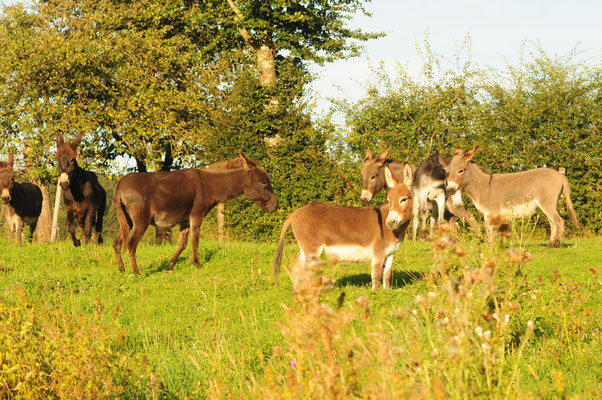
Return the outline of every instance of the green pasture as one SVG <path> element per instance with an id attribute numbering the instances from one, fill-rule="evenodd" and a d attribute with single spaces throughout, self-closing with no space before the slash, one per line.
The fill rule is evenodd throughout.
<path id="1" fill-rule="evenodd" d="M 137 253 L 142 276 L 134 277 L 126 260 L 126 273 L 120 273 L 116 267 L 113 250 L 109 243 L 74 248 L 68 240 L 53 244 L 28 244 L 18 246 L 1 238 L 0 243 L 0 283 L 6 304 L 14 300 L 15 286 L 23 288 L 31 302 L 58 306 L 69 315 L 82 315 L 90 320 L 102 308 L 102 317 L 109 321 L 117 310 L 116 324 L 126 330 L 125 345 L 128 351 L 144 355 L 161 381 L 161 398 L 205 397 L 211 379 L 220 374 L 233 392 L 242 398 L 247 397 L 250 377 L 261 377 L 265 364 L 282 340 L 279 328 L 284 321 L 284 305 L 292 305 L 291 282 L 283 271 L 279 285 L 273 286 L 272 265 L 276 243 L 265 243 L 200 241 L 201 270 L 194 268 L 190 261 L 190 247 L 185 251 L 171 274 L 166 272 L 167 263 L 176 245 L 141 243 Z M 426 277 L 434 263 L 431 242 L 403 243 L 396 256 L 391 290 L 370 291 L 370 267 L 366 264 L 343 264 L 325 267 L 326 274 L 334 279 L 334 287 L 323 295 L 323 300 L 334 307 L 341 292 L 345 292 L 345 303 L 353 304 L 360 297 L 369 296 L 371 315 L 364 323 L 375 324 L 394 319 L 394 309 L 412 307 L 416 296 L 427 292 Z M 554 398 L 555 376 L 562 371 L 567 395 L 579 395 L 586 398 L 602 393 L 602 345 L 598 336 L 565 346 L 561 353 L 545 353 L 537 342 L 530 347 L 519 367 L 521 387 L 537 396 Z M 582 286 L 579 295 L 584 307 L 591 309 L 590 318 L 596 318 L 599 330 L 602 296 L 600 292 L 588 292 L 594 272 L 602 273 L 602 237 L 564 239 L 560 249 L 548 249 L 543 238 L 520 243 L 509 243 L 532 253 L 533 261 L 524 268 L 530 280 L 541 280 L 544 289 L 552 286 L 555 277 Z M 487 245 L 471 239 L 460 239 L 469 254 L 465 261 L 478 266 L 491 252 Z M 284 270 L 297 249 L 292 244 L 285 249 Z M 550 290 L 550 302 L 555 295 Z"/>

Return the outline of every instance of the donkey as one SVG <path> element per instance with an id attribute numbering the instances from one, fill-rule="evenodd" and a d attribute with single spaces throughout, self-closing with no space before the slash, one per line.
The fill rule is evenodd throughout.
<path id="1" fill-rule="evenodd" d="M 103 219 L 106 207 L 106 192 L 99 182 L 95 173 L 85 170 L 78 166 L 76 150 L 83 138 L 83 132 L 80 131 L 73 143 L 65 142 L 61 132 L 57 132 L 57 151 L 55 156 L 59 173 L 59 184 L 63 190 L 63 198 L 67 213 L 67 223 L 68 231 L 75 247 L 80 246 L 80 240 L 76 239 L 75 228 L 75 221 L 82 232 L 82 237 L 85 244 L 89 244 L 93 225 L 97 236 L 97 240 L 100 245 L 103 241 L 102 234 Z"/>
<path id="2" fill-rule="evenodd" d="M 445 193 L 445 172 L 438 160 L 438 154 L 436 151 L 416 168 L 412 167 L 414 171 L 414 180 L 412 188 L 414 194 L 413 209 L 413 231 L 412 240 L 416 241 L 419 222 L 419 213 L 422 217 L 422 230 L 426 229 L 427 212 L 432 211 L 437 217 L 437 224 L 443 223 L 444 218 L 449 218 L 451 215 L 465 219 L 469 224 L 474 232 L 479 235 L 480 231 L 473 215 L 464 208 L 460 191 L 449 197 Z M 374 157 L 371 151 L 367 150 L 361 175 L 363 180 L 361 198 L 364 202 L 368 202 L 381 190 L 385 187 L 384 171 L 383 166 L 388 165 L 396 176 L 400 176 L 404 164 L 388 158 L 391 147 L 378 157 Z M 446 215 L 445 205 L 446 203 L 451 213 Z M 434 218 L 431 216 L 431 229 L 434 224 Z"/>
<path id="3" fill-rule="evenodd" d="M 495 217 L 506 217 L 510 218 L 527 217 L 533 214 L 538 206 L 548 218 L 551 226 L 550 247 L 558 247 L 564 230 L 564 222 L 557 211 L 557 202 L 562 193 L 565 198 L 569 216 L 575 226 L 580 227 L 570 196 L 570 189 L 568 180 L 564 174 L 549 168 L 539 168 L 516 173 L 498 174 L 489 174 L 483 170 L 471 161 L 479 146 L 475 146 L 472 150 L 464 152 L 461 148 L 457 148 L 450 162 L 439 158 L 447 173 L 447 191 L 452 194 L 462 189 L 469 196 L 478 210 L 483 213 L 490 243 L 493 241 L 493 221 Z"/>
<path id="4" fill-rule="evenodd" d="M 323 251 L 331 261 L 371 261 L 372 290 L 376 290 L 380 285 L 381 278 L 385 289 L 390 288 L 393 258 L 405 236 L 405 232 L 411 218 L 412 202 L 412 193 L 411 188 L 413 177 L 412 167 L 406 163 L 402 170 L 403 181 L 399 182 L 388 165 L 384 167 L 385 179 L 392 188 L 388 194 L 388 203 L 378 207 L 350 207 L 321 203 L 310 203 L 296 210 L 284 221 L 274 264 L 274 278 L 276 282 L 280 269 L 285 237 L 289 225 L 291 226 L 300 250 L 293 267 L 293 279 L 296 271 L 313 263 L 317 263 Z"/>
<path id="5" fill-rule="evenodd" d="M 0 162 L 0 186 L 2 202 L 2 213 L 6 221 L 9 240 L 11 241 L 16 240 L 21 245 L 22 228 L 24 223 L 29 226 L 29 239 L 31 239 L 39 218 L 42 206 L 42 193 L 39 187 L 29 182 L 18 183 L 14 181 L 14 158 L 12 154 L 8 157 L 8 162 Z M 14 228 L 16 237 L 12 236 Z"/>
<path id="6" fill-rule="evenodd" d="M 167 172 L 131 173 L 122 178 L 114 189 L 113 200 L 116 205 L 120 231 L 113 244 L 119 270 L 124 272 L 124 265 L 121 256 L 121 250 L 124 243 L 129 255 L 130 263 L 135 275 L 140 275 L 135 255 L 138 244 L 150 224 L 159 227 L 169 227 L 179 224 L 180 232 L 176 252 L 169 262 L 168 271 L 172 271 L 175 264 L 187 244 L 191 232 L 192 262 L 199 269 L 201 265 L 198 256 L 199 230 L 204 217 L 218 202 L 225 202 L 243 194 L 267 212 L 274 212 L 278 206 L 278 200 L 274 193 L 267 173 L 248 158 L 240 151 L 240 155 L 242 168 L 228 169 L 187 169 Z"/>

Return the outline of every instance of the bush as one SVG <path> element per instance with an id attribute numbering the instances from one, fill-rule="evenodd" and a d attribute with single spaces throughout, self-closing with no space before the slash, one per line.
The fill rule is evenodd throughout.
<path id="1" fill-rule="evenodd" d="M 8 295 L 4 294 L 0 300 L 0 398 L 72 399 L 156 398 L 159 390 L 158 377 L 152 373 L 145 359 L 131 354 L 122 346 L 126 331 L 118 329 L 114 320 L 118 309 L 109 324 L 102 322 L 102 308 L 99 302 L 93 321 L 88 321 L 82 316 L 72 316 L 47 305 L 30 303 L 23 290 L 17 287 L 14 291 L 14 301 L 8 303 Z"/>

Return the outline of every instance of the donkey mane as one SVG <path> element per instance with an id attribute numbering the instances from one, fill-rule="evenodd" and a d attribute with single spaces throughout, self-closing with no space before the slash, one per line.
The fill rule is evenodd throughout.
<path id="1" fill-rule="evenodd" d="M 9 166 L 8 162 L 4 161 L 0 161 L 0 168 L 5 168 Z"/>
<path id="2" fill-rule="evenodd" d="M 55 155 L 55 159 L 58 160 L 58 155 L 60 154 L 60 150 L 61 150 L 68 155 L 75 158 L 77 155 L 75 151 L 69 142 L 64 142 L 64 143 L 57 147 L 57 151 Z"/>
<path id="3" fill-rule="evenodd" d="M 208 168 L 213 169 L 231 169 L 240 168 L 244 167 L 242 159 L 240 157 L 236 157 L 236 158 L 220 161 L 210 165 Z M 259 166 L 259 161 L 255 159 L 251 158 L 248 159 L 253 162 L 256 166 Z"/>

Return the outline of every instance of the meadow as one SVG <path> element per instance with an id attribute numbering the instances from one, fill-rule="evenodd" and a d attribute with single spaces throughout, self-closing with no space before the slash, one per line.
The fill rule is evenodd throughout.
<path id="1" fill-rule="evenodd" d="M 67 240 L 52 244 L 14 244 L 0 239 L 0 347 L 2 397 L 45 398 L 335 398 L 484 398 L 600 398 L 602 394 L 601 271 L 602 237 L 566 238 L 559 249 L 548 249 L 544 237 L 522 237 L 519 231 L 494 248 L 467 236 L 456 237 L 444 230 L 432 241 L 404 242 L 395 257 L 392 290 L 371 291 L 368 264 L 328 265 L 308 277 L 313 288 L 293 295 L 289 278 L 282 272 L 278 286 L 273 284 L 272 263 L 277 243 L 202 240 L 200 244 L 201 269 L 193 268 L 188 247 L 171 274 L 165 271 L 176 244 L 142 243 L 137 252 L 142 276 L 117 270 L 111 244 L 75 247 Z M 292 243 L 285 248 L 284 268 L 297 250 Z"/>

